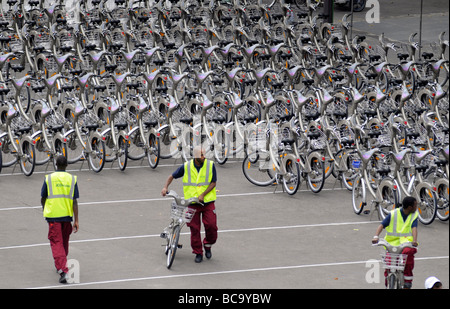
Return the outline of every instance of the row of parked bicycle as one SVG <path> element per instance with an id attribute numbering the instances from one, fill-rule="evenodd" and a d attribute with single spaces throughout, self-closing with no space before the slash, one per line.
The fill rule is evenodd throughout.
<path id="1" fill-rule="evenodd" d="M 320 1 L 296 1 L 290 4 L 280 0 L 265 5 L 261 0 L 231 1 L 178 1 L 88 0 L 77 2 L 75 7 L 65 7 L 63 0 L 51 5 L 42 0 L 9 0 L 1 12 L 0 99 L 0 139 L 2 167 L 19 166 L 25 175 L 31 175 L 36 165 L 51 163 L 59 153 L 66 155 L 70 163 L 87 160 L 90 169 L 99 173 L 107 162 L 117 161 L 121 171 L 126 168 L 128 160 L 146 160 L 155 169 L 161 159 L 180 157 L 186 160 L 191 157 L 193 147 L 200 143 L 217 163 L 222 164 L 232 157 L 241 158 L 244 176 L 255 185 L 282 184 L 286 193 L 295 194 L 303 178 L 313 192 L 320 192 L 328 176 L 332 175 L 352 192 L 354 211 L 360 214 L 366 205 L 373 203 L 383 217 L 405 195 L 415 195 L 419 201 L 420 221 L 428 225 L 436 218 L 448 220 L 448 63 L 444 33 L 430 47 L 419 46 L 412 34 L 408 43 L 397 46 L 380 37 L 379 44 L 372 46 L 361 36 L 349 37 L 348 14 L 339 25 L 323 22 L 318 10 Z M 397 60 L 388 54 L 389 50 L 397 51 Z"/>

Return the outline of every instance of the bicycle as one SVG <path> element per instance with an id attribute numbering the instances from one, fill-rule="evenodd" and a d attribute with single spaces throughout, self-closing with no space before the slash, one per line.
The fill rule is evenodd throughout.
<path id="1" fill-rule="evenodd" d="M 381 160 L 383 157 L 386 161 L 388 159 L 381 153 L 379 148 L 375 148 L 369 151 L 361 151 L 357 146 L 356 152 L 362 161 L 354 160 L 352 163 L 353 169 L 358 170 L 359 168 L 359 173 L 354 181 L 352 191 L 352 201 L 353 209 L 356 214 L 360 214 L 368 203 L 367 194 L 368 191 L 373 198 L 371 202 L 378 210 L 380 216 L 384 219 L 389 211 L 394 209 L 399 202 L 399 194 L 397 185 L 394 178 L 389 175 L 390 170 L 381 166 L 379 169 L 375 168 L 375 175 L 372 175 L 372 171 L 371 167 L 373 160 Z"/>
<path id="2" fill-rule="evenodd" d="M 195 209 L 189 207 L 189 205 L 194 204 L 199 204 L 203 206 L 196 197 L 186 200 L 178 195 L 174 190 L 167 192 L 166 196 L 172 197 L 174 200 L 171 204 L 171 213 L 169 227 L 168 225 L 160 235 L 160 237 L 166 240 L 165 249 L 165 253 L 167 256 L 167 268 L 170 269 L 173 264 L 175 257 L 177 249 L 183 246 L 179 244 L 179 240 L 180 234 L 182 229 L 186 223 L 190 223 L 196 211 Z"/>
<path id="3" fill-rule="evenodd" d="M 404 243 L 399 246 L 393 246 L 383 239 L 382 239 L 372 246 L 384 246 L 386 250 L 385 252 L 381 254 L 381 261 L 384 268 L 388 270 L 387 279 L 387 289 L 402 289 L 404 286 L 404 270 L 406 263 L 407 259 L 407 255 L 402 253 L 404 248 L 416 248 L 410 243 Z"/>

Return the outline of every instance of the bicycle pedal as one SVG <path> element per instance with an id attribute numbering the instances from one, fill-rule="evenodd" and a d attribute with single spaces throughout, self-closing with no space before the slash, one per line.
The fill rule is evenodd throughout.
<path id="1" fill-rule="evenodd" d="M 167 238 L 167 234 L 166 233 L 162 233 L 161 232 L 160 237 L 164 239 Z"/>
<path id="2" fill-rule="evenodd" d="M 370 210 L 364 210 L 363 213 L 367 215 L 370 214 Z"/>
<path id="3" fill-rule="evenodd" d="M 182 249 L 183 245 L 182 244 L 178 244 L 177 247 L 177 248 Z"/>

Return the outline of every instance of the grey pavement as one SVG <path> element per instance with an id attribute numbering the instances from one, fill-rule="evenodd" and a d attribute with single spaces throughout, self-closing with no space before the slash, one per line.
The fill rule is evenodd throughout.
<path id="1" fill-rule="evenodd" d="M 257 288 L 266 289 L 383 289 L 381 269 L 378 273 L 381 283 L 368 283 L 365 276 L 372 268 L 366 261 L 379 258 L 380 249 L 372 247 L 370 241 L 379 222 L 376 214 L 354 215 L 351 204 L 351 193 L 329 179 L 323 192 L 312 194 L 303 183 L 297 195 L 289 196 L 276 186 L 258 188 L 249 183 L 242 174 L 240 162 L 235 161 L 217 167 L 219 177 L 217 206 L 219 233 L 218 243 L 213 246 L 213 258 L 196 265 L 189 244 L 189 230 L 185 227 L 181 240 L 185 247 L 178 250 L 174 264 L 170 270 L 166 269 L 163 242 L 159 235 L 168 222 L 170 199 L 160 197 L 160 190 L 167 177 L 180 163 L 166 160 L 155 171 L 135 161 L 122 173 L 114 165 L 96 174 L 77 164 L 69 166 L 69 171 L 78 176 L 80 192 L 80 231 L 71 237 L 69 259 L 78 260 L 80 272 L 79 284 L 63 285 L 58 283 L 47 238 L 47 228 L 39 204 L 39 194 L 46 171 L 43 165 L 29 178 L 7 169 L 0 177 L 0 288 L 97 288 L 128 289 L 132 288 L 169 289 L 205 289 Z M 442 281 L 445 288 L 449 288 L 449 242 L 448 223 L 436 220 L 432 225 L 419 227 L 419 251 L 416 257 L 415 288 L 423 288 L 423 282 L 430 275 L 437 275 Z M 180 193 L 183 189 L 179 180 L 171 188 Z"/>
<path id="2" fill-rule="evenodd" d="M 363 33 L 368 37 L 377 39 L 380 34 L 384 33 L 388 40 L 402 42 L 407 42 L 410 34 L 417 32 L 418 34 L 416 38 L 418 42 L 420 29 L 420 14 L 421 0 L 378 0 L 380 11 L 380 23 L 368 23 L 365 16 L 370 13 L 372 7 L 368 7 L 362 12 L 355 12 L 353 18 L 353 30 L 357 33 Z M 422 9 L 423 14 L 422 19 L 422 42 L 424 46 L 431 43 L 436 42 L 441 32 L 446 31 L 445 39 L 448 39 L 449 31 L 449 2 L 445 0 L 425 0 Z M 339 24 L 344 14 L 350 12 L 336 7 L 334 14 L 334 22 Z"/>

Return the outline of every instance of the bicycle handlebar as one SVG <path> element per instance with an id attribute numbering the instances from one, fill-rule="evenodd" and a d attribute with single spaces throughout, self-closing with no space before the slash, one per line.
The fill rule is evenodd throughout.
<path id="1" fill-rule="evenodd" d="M 380 239 L 377 243 L 372 245 L 373 246 L 383 246 L 385 247 L 387 252 L 392 253 L 402 253 L 403 249 L 406 248 L 415 248 L 417 249 L 411 242 L 403 243 L 399 246 L 394 246 L 389 243 L 385 240 L 384 239 Z"/>
<path id="2" fill-rule="evenodd" d="M 175 191 L 171 190 L 166 193 L 166 196 L 170 196 L 170 197 L 174 198 L 175 201 L 177 205 L 182 206 L 188 206 L 191 204 L 199 204 L 202 206 L 204 206 L 204 204 L 200 202 L 198 198 L 196 197 L 191 198 L 187 200 L 186 200 L 182 197 L 179 196 Z"/>

